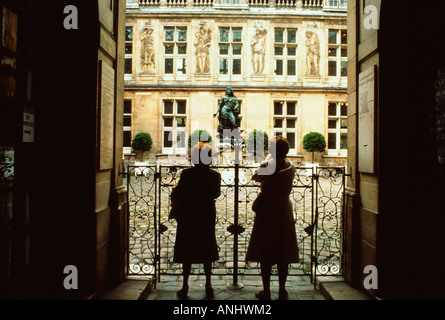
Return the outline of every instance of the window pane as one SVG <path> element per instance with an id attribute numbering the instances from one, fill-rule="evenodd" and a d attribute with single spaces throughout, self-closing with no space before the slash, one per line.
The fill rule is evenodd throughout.
<path id="1" fill-rule="evenodd" d="M 347 31 L 341 31 L 341 44 L 347 44 Z"/>
<path id="2" fill-rule="evenodd" d="M 347 57 L 347 48 L 342 48 L 341 51 L 341 57 Z"/>
<path id="3" fill-rule="evenodd" d="M 278 75 L 283 75 L 283 60 L 276 60 L 276 67 L 275 74 Z"/>
<path id="4" fill-rule="evenodd" d="M 164 102 L 164 114 L 173 114 L 173 100 L 167 100 L 165 101 Z"/>
<path id="5" fill-rule="evenodd" d="M 337 148 L 336 143 L 336 133 L 328 133 L 328 149 L 335 149 Z"/>
<path id="6" fill-rule="evenodd" d="M 132 52 L 132 44 L 125 44 L 125 54 L 131 54 Z"/>
<path id="7" fill-rule="evenodd" d="M 275 36 L 274 38 L 276 43 L 283 43 L 283 36 L 284 30 L 280 29 L 275 29 Z"/>
<path id="8" fill-rule="evenodd" d="M 165 41 L 174 41 L 174 28 L 166 28 L 165 31 Z"/>
<path id="9" fill-rule="evenodd" d="M 329 30 L 329 40 L 328 38 L 329 44 L 337 44 L 337 37 L 338 31 L 336 30 Z"/>
<path id="10" fill-rule="evenodd" d="M 126 147 L 131 147 L 131 131 L 124 131 L 123 134 L 123 146 Z"/>
<path id="11" fill-rule="evenodd" d="M 347 77 L 347 61 L 341 61 L 341 76 L 343 77 Z"/>
<path id="12" fill-rule="evenodd" d="M 335 57 L 337 56 L 337 49 L 335 48 L 329 48 L 328 52 L 328 56 Z"/>
<path id="13" fill-rule="evenodd" d="M 228 74 L 228 60 L 226 59 L 220 59 L 219 69 L 219 73 L 222 74 Z"/>
<path id="14" fill-rule="evenodd" d="M 294 128 L 296 127 L 296 123 L 295 119 L 287 119 L 287 128 Z"/>
<path id="15" fill-rule="evenodd" d="M 186 58 L 178 58 L 177 61 L 177 68 L 178 74 L 186 74 Z"/>
<path id="16" fill-rule="evenodd" d="M 340 136 L 340 149 L 347 149 L 347 133 L 341 133 Z"/>
<path id="17" fill-rule="evenodd" d="M 169 139 L 172 139 L 172 132 L 170 131 L 164 131 L 164 139 L 163 146 L 166 148 L 171 148 L 173 144 L 171 140 Z"/>
<path id="18" fill-rule="evenodd" d="M 328 108 L 328 115 L 331 116 L 337 116 L 337 104 L 335 103 L 329 103 Z"/>
<path id="19" fill-rule="evenodd" d="M 347 107 L 346 103 L 342 103 L 340 107 L 341 107 L 341 116 L 347 116 Z"/>
<path id="20" fill-rule="evenodd" d="M 177 127 L 186 127 L 186 118 L 178 118 L 180 117 L 176 118 L 177 122 Z"/>
<path id="21" fill-rule="evenodd" d="M 285 102 L 274 102 L 274 114 L 277 115 L 282 115 L 283 113 L 283 103 Z"/>
<path id="22" fill-rule="evenodd" d="M 164 118 L 164 127 L 173 127 L 173 118 L 169 117 L 170 118 Z"/>
<path id="23" fill-rule="evenodd" d="M 131 126 L 131 116 L 126 116 L 124 117 L 123 126 L 127 126 L 127 127 Z"/>
<path id="24" fill-rule="evenodd" d="M 239 46 L 233 46 L 233 54 L 236 55 L 241 55 L 241 50 L 242 50 L 241 48 L 243 47 Z"/>
<path id="25" fill-rule="evenodd" d="M 165 59 L 165 73 L 168 74 L 173 74 L 173 59 Z"/>
<path id="26" fill-rule="evenodd" d="M 234 59 L 233 62 L 233 74 L 241 74 L 241 59 Z"/>
<path id="27" fill-rule="evenodd" d="M 187 30 L 185 29 L 179 29 L 178 32 L 178 41 L 187 41 Z"/>
<path id="28" fill-rule="evenodd" d="M 341 129 L 347 129 L 348 124 L 348 120 L 346 119 L 341 119 Z"/>
<path id="29" fill-rule="evenodd" d="M 275 55 L 279 55 L 282 56 L 283 54 L 284 48 L 279 46 L 276 46 L 275 49 Z"/>
<path id="30" fill-rule="evenodd" d="M 275 136 L 283 136 L 282 132 L 275 132 Z"/>
<path id="31" fill-rule="evenodd" d="M 233 42 L 241 42 L 242 38 L 242 29 L 233 29 Z"/>
<path id="32" fill-rule="evenodd" d="M 177 145 L 175 145 L 179 148 L 185 148 L 186 144 L 186 132 L 182 131 L 178 131 L 180 132 L 177 132 L 177 140 L 176 138 Z"/>
<path id="33" fill-rule="evenodd" d="M 287 74 L 288 76 L 292 76 L 296 75 L 296 61 L 294 60 L 288 60 L 287 63 Z"/>
<path id="34" fill-rule="evenodd" d="M 131 74 L 132 72 L 132 60 L 131 58 L 127 58 L 126 60 L 125 58 L 125 67 L 124 65 L 125 73 L 127 74 Z"/>
<path id="35" fill-rule="evenodd" d="M 288 30 L 288 35 L 287 42 L 290 43 L 296 43 L 296 30 Z"/>
<path id="36" fill-rule="evenodd" d="M 328 120 L 328 128 L 331 129 L 336 129 L 337 127 L 337 120 Z"/>
<path id="37" fill-rule="evenodd" d="M 338 4 L 338 0 L 330 0 L 330 6 L 335 6 L 335 8 Z"/>
<path id="38" fill-rule="evenodd" d="M 295 149 L 295 144 L 296 146 L 295 139 L 295 133 L 291 132 L 288 132 L 286 137 L 290 145 L 290 149 Z"/>
<path id="39" fill-rule="evenodd" d="M 167 44 L 166 46 L 165 44 L 165 54 L 173 54 L 174 52 L 174 45 Z"/>
<path id="40" fill-rule="evenodd" d="M 329 61 L 328 64 L 328 75 L 331 76 L 337 76 L 337 62 L 335 61 Z"/>
<path id="41" fill-rule="evenodd" d="M 220 48 L 220 54 L 223 55 L 227 55 L 228 53 L 228 46 L 224 45 L 224 46 L 222 45 L 218 48 Z"/>
<path id="42" fill-rule="evenodd" d="M 178 48 L 178 54 L 186 54 L 187 52 L 187 46 L 185 45 L 179 45 Z"/>
<path id="43" fill-rule="evenodd" d="M 283 126 L 283 119 L 276 119 L 275 117 L 274 122 L 274 128 L 282 128 Z"/>
<path id="44" fill-rule="evenodd" d="M 133 27 L 126 27 L 125 36 L 125 41 L 132 41 L 133 39 Z"/>
<path id="45" fill-rule="evenodd" d="M 296 103 L 294 102 L 287 102 L 287 115 L 295 115 L 296 113 Z"/>
<path id="46" fill-rule="evenodd" d="M 296 54 L 296 47 L 288 47 L 288 53 L 287 51 L 288 56 L 295 56 Z"/>
<path id="47" fill-rule="evenodd" d="M 186 114 L 186 101 L 184 100 L 178 100 L 177 103 L 177 113 L 180 114 Z"/>
<path id="48" fill-rule="evenodd" d="M 222 42 L 228 42 L 229 38 L 229 28 L 220 28 L 220 36 L 219 41 Z"/>
<path id="49" fill-rule="evenodd" d="M 130 100 L 124 100 L 124 113 L 132 113 L 132 101 Z"/>

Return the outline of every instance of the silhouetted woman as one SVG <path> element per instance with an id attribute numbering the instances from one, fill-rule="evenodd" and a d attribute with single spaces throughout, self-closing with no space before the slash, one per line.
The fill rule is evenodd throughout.
<path id="1" fill-rule="evenodd" d="M 183 286 L 177 293 L 178 297 L 182 299 L 187 297 L 189 287 L 188 282 L 192 264 L 203 263 L 206 277 L 206 294 L 209 298 L 213 297 L 213 290 L 211 282 L 212 262 L 218 260 L 218 250 L 216 242 L 215 229 L 216 212 L 215 203 L 215 199 L 220 196 L 221 175 L 216 171 L 209 168 L 212 157 L 212 152 L 209 145 L 200 142 L 192 149 L 192 163 L 195 165 L 191 168 L 183 170 L 178 184 L 172 193 L 172 201 L 177 212 L 175 218 L 178 222 L 175 246 L 174 249 L 174 262 L 183 264 Z"/>
<path id="2" fill-rule="evenodd" d="M 270 287 L 271 267 L 277 263 L 279 279 L 279 299 L 286 300 L 288 295 L 285 288 L 288 272 L 288 264 L 299 262 L 299 253 L 292 209 L 292 205 L 289 198 L 296 169 L 286 158 L 289 148 L 289 143 L 286 138 L 278 135 L 275 139 L 271 139 L 269 146 L 269 153 L 266 162 L 261 165 L 265 168 L 275 168 L 266 175 L 260 175 L 258 171 L 254 174 L 253 179 L 261 183 L 261 189 L 264 194 L 264 201 L 260 209 L 256 214 L 253 228 L 246 257 L 247 261 L 260 262 L 263 285 L 264 289 L 255 293 L 257 298 L 263 300 L 270 300 L 271 296 Z"/>

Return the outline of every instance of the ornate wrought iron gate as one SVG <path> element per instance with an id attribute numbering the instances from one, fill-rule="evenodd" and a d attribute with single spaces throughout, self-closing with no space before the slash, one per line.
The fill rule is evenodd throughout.
<path id="1" fill-rule="evenodd" d="M 314 283 L 317 276 L 342 275 L 343 269 L 344 241 L 343 228 L 345 171 L 344 167 L 298 167 L 290 197 L 293 204 L 295 224 L 300 252 L 300 263 L 290 265 L 289 276 L 308 275 Z M 174 274 L 182 274 L 181 265 L 173 262 L 173 252 L 176 230 L 176 221 L 168 219 L 170 204 L 170 194 L 173 186 L 177 183 L 181 173 L 186 166 L 159 165 L 147 166 L 128 166 L 126 174 L 128 193 L 128 221 L 129 231 L 127 252 L 128 256 L 127 275 L 151 275 L 159 279 L 161 275 Z M 238 275 L 260 275 L 259 265 L 255 263 L 245 263 L 245 256 L 253 224 L 254 216 L 251 206 L 259 191 L 259 185 L 250 179 L 257 167 L 247 166 L 216 166 L 212 168 L 221 172 L 222 180 L 221 196 L 216 201 L 217 214 L 216 233 L 220 259 L 214 263 L 214 274 L 232 275 L 236 285 Z M 203 269 L 194 268 L 194 273 L 204 273 Z M 313 226 L 313 232 L 308 231 L 308 226 Z"/>

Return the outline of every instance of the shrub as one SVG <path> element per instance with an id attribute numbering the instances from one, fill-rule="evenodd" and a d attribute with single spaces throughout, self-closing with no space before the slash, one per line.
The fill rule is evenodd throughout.
<path id="1" fill-rule="evenodd" d="M 206 130 L 195 130 L 193 133 L 188 136 L 188 146 L 190 150 L 193 146 L 191 145 L 193 140 L 195 144 L 199 142 L 211 143 L 212 141 L 212 137 L 208 131 Z"/>
<path id="2" fill-rule="evenodd" d="M 263 150 L 267 150 L 268 146 L 269 139 L 267 133 L 260 130 L 255 129 L 255 130 L 249 133 L 247 138 L 246 141 L 246 148 L 248 152 L 254 152 L 256 155 L 257 149 L 260 147 L 256 145 L 257 143 L 257 138 L 260 143 L 262 139 L 263 141 Z"/>
<path id="3" fill-rule="evenodd" d="M 134 137 L 131 144 L 131 147 L 135 150 L 145 152 L 143 151 L 148 151 L 152 148 L 153 140 L 150 134 L 146 132 L 138 132 Z M 141 153 L 141 157 L 142 159 L 142 155 Z"/>
<path id="4" fill-rule="evenodd" d="M 314 159 L 314 152 L 324 152 L 326 147 L 326 141 L 324 137 L 321 133 L 317 132 L 308 132 L 303 138 L 303 147 L 307 152 L 311 152 L 312 154 L 312 163 Z"/>

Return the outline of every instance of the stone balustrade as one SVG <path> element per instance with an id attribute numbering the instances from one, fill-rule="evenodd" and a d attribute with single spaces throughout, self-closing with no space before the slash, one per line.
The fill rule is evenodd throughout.
<path id="1" fill-rule="evenodd" d="M 241 3 L 250 6 L 248 7 L 281 8 L 310 9 L 342 9 L 346 10 L 346 0 L 242 0 Z M 218 4 L 218 9 L 227 5 L 221 5 L 222 1 L 220 0 L 138 0 L 139 6 L 142 7 L 211 7 Z M 237 7 L 237 4 L 232 5 L 228 4 L 227 6 Z"/>

